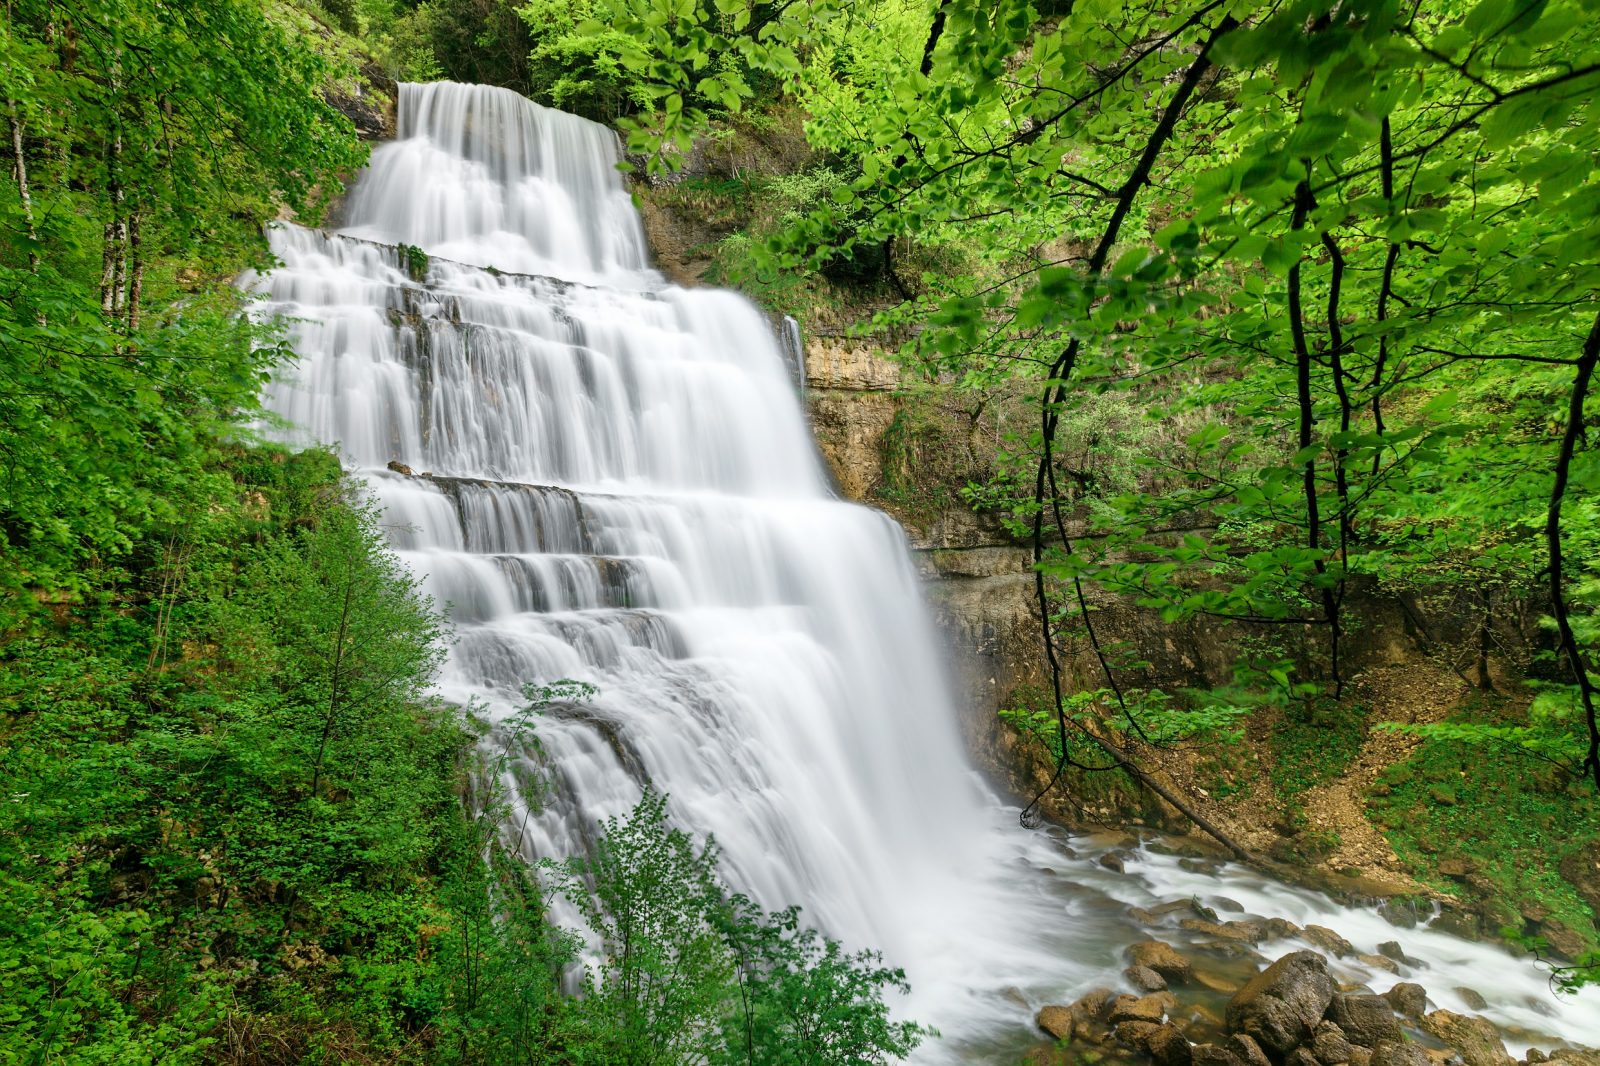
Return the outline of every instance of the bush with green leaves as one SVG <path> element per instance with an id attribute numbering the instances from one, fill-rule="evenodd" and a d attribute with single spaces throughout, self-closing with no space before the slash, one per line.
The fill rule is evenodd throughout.
<path id="1" fill-rule="evenodd" d="M 907 991 L 903 974 L 869 951 L 852 952 L 801 923 L 797 907 L 771 914 L 728 888 L 718 875 L 716 849 L 669 825 L 665 797 L 648 791 L 627 817 L 605 820 L 594 852 L 548 868 L 557 874 L 556 890 L 578 908 L 600 945 L 600 959 L 586 970 L 584 994 L 573 1004 L 591 1041 L 575 1057 L 577 1062 L 622 1065 L 754 1062 L 811 1066 L 873 1066 L 902 1059 L 932 1032 L 913 1022 L 894 1020 L 883 998 L 888 991 Z"/>

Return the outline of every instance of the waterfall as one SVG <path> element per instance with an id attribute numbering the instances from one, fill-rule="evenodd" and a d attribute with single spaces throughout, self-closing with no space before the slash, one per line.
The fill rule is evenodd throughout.
<path id="1" fill-rule="evenodd" d="M 834 498 L 817 458 L 779 344 L 763 314 L 736 293 L 668 286 L 650 267 L 639 221 L 615 168 L 617 140 L 605 127 L 535 105 L 505 90 L 444 83 L 400 87 L 398 140 L 379 146 L 351 194 L 339 233 L 277 224 L 268 235 L 281 267 L 245 282 L 264 296 L 257 313 L 284 316 L 298 359 L 269 383 L 266 400 L 293 443 L 333 443 L 381 503 L 391 542 L 451 617 L 457 634 L 439 683 L 443 696 L 501 722 L 523 707 L 522 686 L 569 678 L 593 683 L 600 695 L 582 706 L 553 708 L 538 724 L 555 797 L 529 821 L 529 856 L 576 854 L 599 819 L 627 811 L 648 782 L 669 796 L 674 821 L 719 843 L 728 880 L 769 908 L 799 903 L 806 919 L 853 948 L 876 947 L 914 983 L 905 1012 L 945 1032 L 922 1053 L 924 1061 L 1009 1062 L 1032 1042 L 1031 1012 L 1116 975 L 1123 946 L 1142 935 L 1125 907 L 1180 885 L 1182 893 L 1220 891 L 1154 854 L 1135 857 L 1136 878 L 1116 878 L 1046 833 L 1027 833 L 973 775 L 960 748 L 952 699 L 901 531 L 881 513 Z M 1534 1017 L 1540 977 L 1526 966 L 1527 980 L 1482 989 L 1517 1023 Z M 1270 885 L 1250 898 L 1272 908 Z"/>

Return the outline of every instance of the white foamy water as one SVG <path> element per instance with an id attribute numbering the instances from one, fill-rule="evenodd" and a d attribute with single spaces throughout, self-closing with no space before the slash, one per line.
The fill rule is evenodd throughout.
<path id="1" fill-rule="evenodd" d="M 1235 870 L 1201 883 L 1175 864 L 1149 855 L 1124 878 L 1069 855 L 1053 835 L 1029 832 L 975 779 L 959 746 L 950 690 L 900 529 L 878 512 L 835 499 L 819 464 L 777 341 L 763 314 L 736 293 L 668 287 L 650 267 L 638 218 L 616 172 L 616 138 L 602 126 L 534 105 L 503 89 L 441 84 L 401 86 L 399 140 L 380 146 L 352 192 L 342 232 L 275 226 L 269 236 L 282 267 L 246 282 L 264 295 L 260 313 L 287 316 L 298 359 L 268 386 L 267 405 L 289 422 L 294 443 L 333 443 L 381 501 L 392 542 L 452 617 L 458 634 L 440 682 L 442 694 L 502 722 L 523 706 L 522 687 L 571 677 L 598 686 L 591 704 L 551 709 L 538 728 L 555 786 L 553 802 L 526 822 L 529 857 L 575 854 L 601 818 L 627 811 L 648 781 L 668 795 L 674 820 L 719 842 L 728 879 L 770 908 L 798 903 L 808 920 L 853 947 L 876 947 L 914 983 L 905 1012 L 944 1031 L 918 1057 L 925 1062 L 1008 1062 L 1033 1040 L 1032 1011 L 1117 976 L 1125 944 L 1144 935 L 1125 917 L 1126 903 L 1195 892 L 1231 895 L 1256 913 L 1323 922 L 1358 940 L 1369 918 Z M 1539 972 L 1498 950 L 1382 926 L 1419 958 L 1493 968 L 1492 1017 L 1600 1043 L 1600 1012 L 1543 1001 L 1561 1020 L 1538 1014 Z M 432 256 L 423 279 L 412 278 L 401 242 Z"/>

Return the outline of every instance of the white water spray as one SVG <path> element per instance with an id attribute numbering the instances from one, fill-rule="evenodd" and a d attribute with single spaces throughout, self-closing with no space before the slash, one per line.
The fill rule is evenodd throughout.
<path id="1" fill-rule="evenodd" d="M 383 504 L 391 540 L 441 605 L 449 605 L 458 636 L 440 682 L 443 695 L 502 721 L 522 706 L 522 686 L 569 678 L 594 683 L 601 695 L 581 708 L 554 708 L 538 729 L 556 778 L 556 800 L 530 824 L 530 854 L 575 854 L 600 818 L 627 811 L 647 781 L 667 794 L 677 823 L 718 840 L 729 880 L 771 909 L 798 902 L 809 921 L 853 947 L 878 947 L 914 984 L 905 1012 L 945 1032 L 921 1057 L 930 1062 L 1002 1062 L 1030 1043 L 1032 1010 L 1116 975 L 1123 945 L 1140 936 L 1117 899 L 1196 890 L 1179 868 L 1153 859 L 1134 868 L 1147 879 L 1119 879 L 1067 854 L 1052 835 L 1028 832 L 976 780 L 959 748 L 951 699 L 901 531 L 880 513 L 832 498 L 775 337 L 758 309 L 734 293 L 668 287 L 650 267 L 638 218 L 616 172 L 616 138 L 602 126 L 534 105 L 505 90 L 438 83 L 401 86 L 398 140 L 379 147 L 350 197 L 346 228 L 335 235 L 284 225 L 270 231 L 282 267 L 250 283 L 266 296 L 261 312 L 287 316 L 298 359 L 269 385 L 267 406 L 290 421 L 294 443 L 334 443 Z M 1524 1021 L 1539 975 L 1493 949 L 1476 947 L 1519 975 L 1508 994 L 1481 987 L 1505 1020 Z M 1253 909 L 1276 914 L 1273 889 L 1233 872 L 1217 890 L 1251 891 Z M 1571 1038 L 1600 1043 L 1600 1010 L 1586 1025 L 1566 1028 Z M 1301 921 L 1309 895 L 1282 892 Z"/>

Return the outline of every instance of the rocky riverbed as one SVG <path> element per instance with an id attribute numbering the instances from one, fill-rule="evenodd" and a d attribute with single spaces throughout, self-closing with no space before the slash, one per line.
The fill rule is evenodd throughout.
<path id="1" fill-rule="evenodd" d="M 1184 933 L 1184 950 L 1154 936 L 1127 947 L 1121 988 L 1096 987 L 1069 1004 L 1048 1004 L 1037 1012 L 1038 1028 L 1054 1042 L 1033 1049 L 1024 1060 L 1030 1066 L 1064 1066 L 1152 1062 L 1160 1066 L 1516 1066 L 1505 1040 L 1525 1047 L 1523 1066 L 1552 1062 L 1575 1066 L 1600 1066 L 1600 1052 L 1571 1046 L 1536 1031 L 1506 1032 L 1487 1019 L 1435 1006 L 1425 985 L 1405 978 L 1428 966 L 1408 956 L 1398 940 L 1380 943 L 1376 952 L 1361 952 L 1331 927 L 1247 915 L 1227 916 L 1193 898 L 1129 909 L 1131 917 L 1154 930 L 1175 929 Z M 1471 983 L 1494 983 L 1495 973 L 1428 973 L 1432 984 L 1448 983 L 1451 1003 L 1485 1006 L 1487 1002 Z M 1373 977 L 1367 981 L 1342 979 L 1330 967 L 1330 959 L 1347 961 Z M 1289 942 L 1314 944 L 1316 949 L 1285 950 Z"/>

